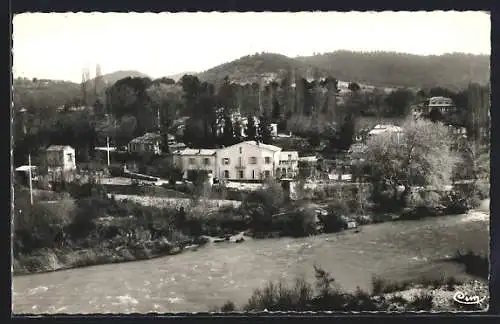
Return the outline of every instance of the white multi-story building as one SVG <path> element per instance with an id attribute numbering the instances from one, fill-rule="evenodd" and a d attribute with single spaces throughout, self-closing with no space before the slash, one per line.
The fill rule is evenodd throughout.
<path id="1" fill-rule="evenodd" d="M 279 162 L 276 168 L 276 176 L 279 178 L 293 178 L 297 176 L 298 172 L 298 163 L 299 159 L 297 151 L 281 151 L 279 157 Z"/>
<path id="2" fill-rule="evenodd" d="M 207 171 L 210 178 L 215 178 L 217 173 L 216 160 L 216 155 L 217 151 L 214 149 L 194 149 L 186 148 L 186 149 L 177 151 L 173 153 L 173 164 L 181 169 L 184 173 L 183 178 L 190 178 L 192 174 L 196 171 L 202 170 Z"/>
<path id="3" fill-rule="evenodd" d="M 181 168 L 184 172 L 186 178 L 191 170 L 207 170 L 214 178 L 231 181 L 252 181 L 263 180 L 267 178 L 294 178 L 298 173 L 298 153 L 295 151 L 284 151 L 279 147 L 272 145 L 263 144 L 255 141 L 246 141 L 231 146 L 215 150 L 199 149 L 187 149 L 175 152 L 173 157 L 175 165 Z"/>
<path id="4" fill-rule="evenodd" d="M 217 178 L 231 180 L 260 180 L 275 177 L 275 171 L 279 164 L 281 148 L 271 145 L 264 144 L 254 141 L 246 141 L 225 148 L 219 149 L 217 153 Z"/>

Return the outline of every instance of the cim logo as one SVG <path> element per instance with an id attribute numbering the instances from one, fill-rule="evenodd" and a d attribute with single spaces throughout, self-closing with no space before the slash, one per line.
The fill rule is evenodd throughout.
<path id="1" fill-rule="evenodd" d="M 482 298 L 476 295 L 472 296 L 469 296 L 462 292 L 456 292 L 453 297 L 453 300 L 458 303 L 462 304 L 471 305 L 478 304 L 485 300 L 487 296 L 482 297 Z"/>

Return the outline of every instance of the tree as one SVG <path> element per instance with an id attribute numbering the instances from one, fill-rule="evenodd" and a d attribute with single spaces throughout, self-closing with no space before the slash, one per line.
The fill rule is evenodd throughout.
<path id="1" fill-rule="evenodd" d="M 248 115 L 247 118 L 247 123 L 245 132 L 248 140 L 257 140 L 257 128 L 255 122 L 254 116 L 252 115 Z"/>
<path id="2" fill-rule="evenodd" d="M 260 117 L 259 124 L 259 137 L 261 142 L 265 144 L 272 144 L 272 139 L 271 126 L 268 118 L 265 114 Z"/>
<path id="3" fill-rule="evenodd" d="M 281 119 L 281 106 L 277 98 L 275 97 L 273 100 L 272 107 L 273 105 L 272 114 L 272 118 L 274 122 L 279 122 Z"/>
<path id="4" fill-rule="evenodd" d="M 439 188 L 450 183 L 452 169 L 457 157 L 450 150 L 450 144 L 448 140 L 448 131 L 444 125 L 423 120 L 413 120 L 409 119 L 403 125 L 404 134 L 399 135 L 387 133 L 375 136 L 368 140 L 366 150 L 363 156 L 365 165 L 368 171 L 368 179 L 373 185 L 373 200 L 382 206 L 390 206 L 395 208 L 404 206 L 412 186 L 431 186 Z M 399 186 L 404 186 L 404 190 L 401 195 L 398 190 Z"/>
<path id="5" fill-rule="evenodd" d="M 180 95 L 181 91 L 180 87 L 173 85 L 160 82 L 153 82 L 150 87 L 147 88 L 147 93 L 152 106 L 157 113 L 154 117 L 157 123 L 162 124 L 157 126 L 169 128 L 177 114 L 178 108 L 182 99 Z M 160 120 L 157 120 L 159 114 Z"/>
<path id="6" fill-rule="evenodd" d="M 165 126 L 161 126 L 160 130 L 161 140 L 160 149 L 163 154 L 169 153 L 169 147 L 168 130 Z"/>
<path id="7" fill-rule="evenodd" d="M 348 86 L 348 89 L 354 92 L 356 92 L 360 90 L 362 88 L 355 82 L 350 82 Z"/>
<path id="8" fill-rule="evenodd" d="M 230 115 L 225 114 L 223 119 L 224 123 L 221 144 L 225 146 L 229 146 L 234 144 L 235 143 L 234 136 L 234 132 L 233 123 Z"/>
<path id="9" fill-rule="evenodd" d="M 233 88 L 231 84 L 228 76 L 227 75 L 224 79 L 222 84 L 217 94 L 217 105 L 223 107 L 229 111 L 232 111 L 236 105 L 236 97 L 233 91 Z"/>
<path id="10" fill-rule="evenodd" d="M 386 102 L 390 109 L 390 116 L 405 116 L 410 105 L 413 99 L 413 93 L 406 89 L 397 89 L 389 94 L 386 98 Z"/>
<path id="11" fill-rule="evenodd" d="M 429 119 L 433 122 L 438 122 L 443 121 L 443 117 L 442 113 L 437 109 L 435 108 L 431 110 L 429 114 Z"/>
<path id="12" fill-rule="evenodd" d="M 240 120 L 236 120 L 236 121 L 233 126 L 233 134 L 234 142 L 237 143 L 241 142 L 243 140 L 242 136 L 243 126 Z"/>

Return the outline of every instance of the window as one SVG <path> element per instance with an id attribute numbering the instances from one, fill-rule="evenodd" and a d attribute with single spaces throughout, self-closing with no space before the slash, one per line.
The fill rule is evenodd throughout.
<path id="1" fill-rule="evenodd" d="M 230 163 L 230 159 L 228 158 L 223 158 L 222 160 L 222 164 L 225 165 L 229 165 Z"/>
<path id="2" fill-rule="evenodd" d="M 269 157 L 265 157 L 265 164 L 270 164 L 271 162 L 271 158 Z"/>
<path id="3" fill-rule="evenodd" d="M 208 158 L 204 158 L 204 165 L 206 166 L 210 165 L 210 159 Z"/>
<path id="4" fill-rule="evenodd" d="M 271 171 L 268 170 L 264 171 L 264 176 L 265 178 L 269 178 L 270 176 L 270 172 Z"/>
<path id="5" fill-rule="evenodd" d="M 250 157 L 249 159 L 249 163 L 252 164 L 257 164 L 257 158 L 255 157 Z"/>
<path id="6" fill-rule="evenodd" d="M 252 170 L 252 179 L 255 179 L 255 170 Z"/>
<path id="7" fill-rule="evenodd" d="M 244 173 L 241 169 L 239 172 L 239 179 L 243 179 L 244 177 Z"/>
<path id="8" fill-rule="evenodd" d="M 242 154 L 242 147 L 239 147 L 239 153 Z"/>
<path id="9" fill-rule="evenodd" d="M 230 171 L 226 170 L 224 172 L 224 178 L 228 179 L 229 177 L 229 172 Z"/>
<path id="10" fill-rule="evenodd" d="M 73 160 L 73 157 L 71 153 L 68 153 L 67 155 L 69 163 L 70 162 L 74 161 Z"/>
<path id="11" fill-rule="evenodd" d="M 288 160 L 292 160 L 292 155 L 290 154 L 288 154 Z"/>
<path id="12" fill-rule="evenodd" d="M 195 158 L 189 158 L 188 161 L 189 166 L 190 165 L 194 165 L 195 163 Z"/>

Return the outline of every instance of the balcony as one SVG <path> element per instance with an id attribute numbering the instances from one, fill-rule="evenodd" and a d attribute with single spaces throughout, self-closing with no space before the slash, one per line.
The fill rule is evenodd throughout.
<path id="1" fill-rule="evenodd" d="M 238 170 L 242 170 L 246 169 L 246 166 L 242 164 L 239 163 L 234 167 Z"/>
<path id="2" fill-rule="evenodd" d="M 292 160 L 281 160 L 279 161 L 279 165 L 292 165 L 298 163 L 298 160 L 294 159 Z"/>

